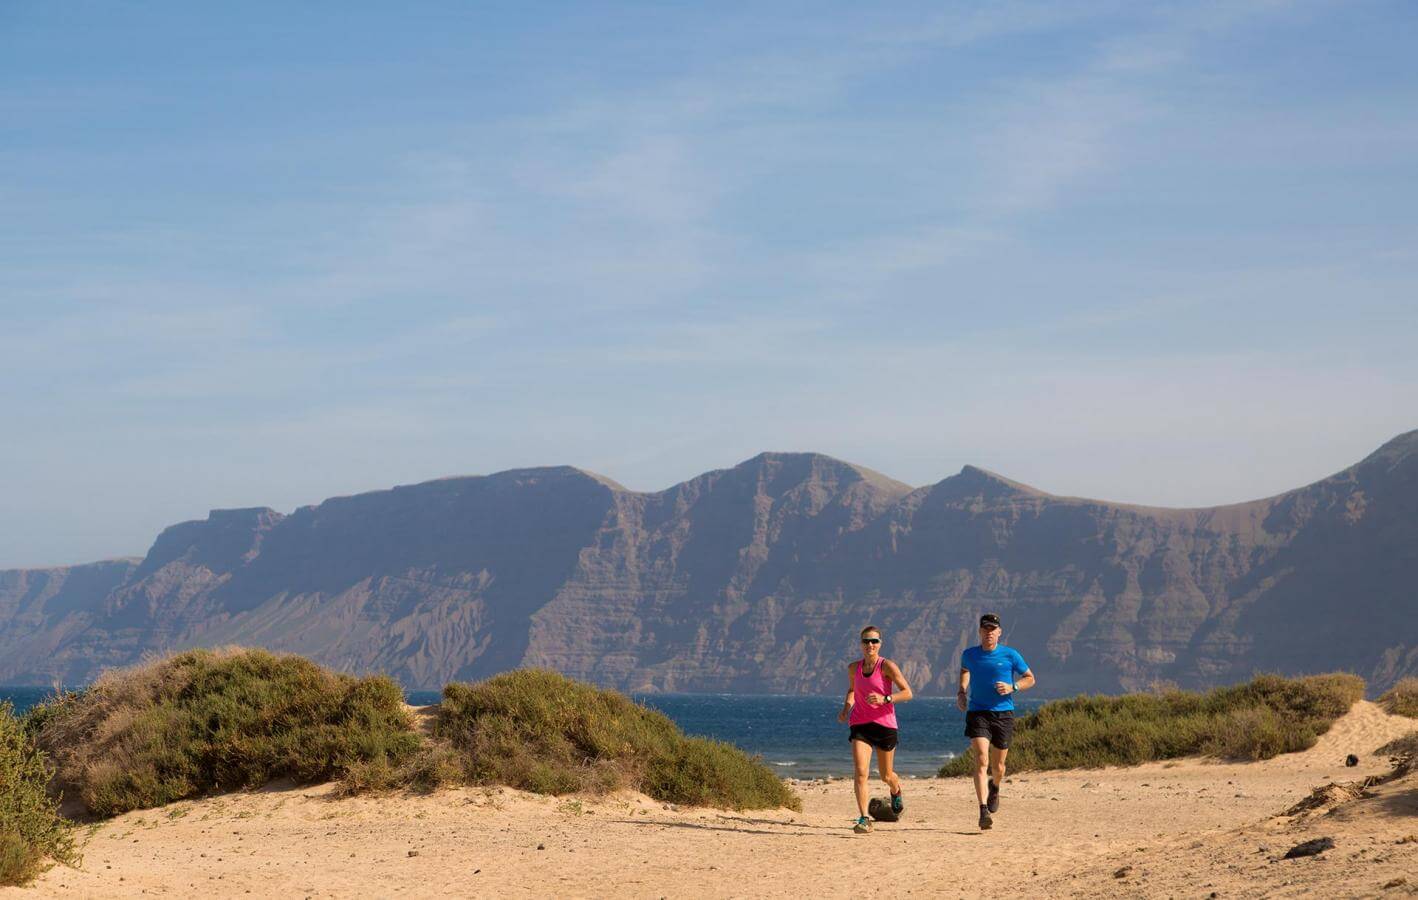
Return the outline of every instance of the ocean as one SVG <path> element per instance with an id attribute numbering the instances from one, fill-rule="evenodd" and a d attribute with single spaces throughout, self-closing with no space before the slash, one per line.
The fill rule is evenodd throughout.
<path id="1" fill-rule="evenodd" d="M 784 777 L 805 778 L 851 775 L 852 765 L 846 725 L 836 722 L 841 696 L 742 696 L 719 694 L 637 694 L 634 699 L 669 716 L 684 732 L 727 742 L 759 756 Z M 901 737 L 895 760 L 896 771 L 904 776 L 931 777 L 946 760 L 965 751 L 967 743 L 963 736 L 963 715 L 955 707 L 953 698 L 927 697 L 904 703 L 897 711 Z M 18 713 L 25 711 L 49 693 L 48 688 L 0 687 L 0 701 L 10 700 Z M 428 705 L 440 701 L 439 692 L 413 691 L 405 695 L 412 705 Z M 1032 709 L 1038 702 L 1019 701 L 1021 711 Z"/>

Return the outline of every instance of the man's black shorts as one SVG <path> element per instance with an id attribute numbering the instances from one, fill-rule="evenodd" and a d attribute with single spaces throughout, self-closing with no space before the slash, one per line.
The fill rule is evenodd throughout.
<path id="1" fill-rule="evenodd" d="M 862 741 L 875 748 L 886 751 L 894 750 L 898 743 L 898 730 L 876 723 L 866 723 L 850 726 L 849 741 Z"/>
<path id="2" fill-rule="evenodd" d="M 997 711 L 984 711 L 979 710 L 966 712 L 965 737 L 970 738 L 988 738 L 992 747 L 1000 749 L 1008 749 L 1014 726 L 1013 712 L 1009 710 Z"/>

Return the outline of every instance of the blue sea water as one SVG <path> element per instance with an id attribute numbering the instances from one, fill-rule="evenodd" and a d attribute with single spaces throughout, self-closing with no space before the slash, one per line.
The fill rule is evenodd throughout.
<path id="1" fill-rule="evenodd" d="M 851 775 L 852 758 L 847 725 L 837 722 L 841 696 L 747 696 L 666 694 L 637 696 L 637 700 L 668 715 L 685 732 L 735 744 L 746 751 L 760 756 L 784 777 L 803 778 Z M 895 756 L 895 768 L 901 775 L 931 777 L 946 760 L 966 749 L 967 743 L 963 736 L 964 716 L 955 707 L 953 698 L 921 698 L 902 704 L 897 710 L 900 740 Z"/>
<path id="2" fill-rule="evenodd" d="M 760 757 L 785 777 L 802 778 L 851 775 L 852 767 L 847 726 L 835 720 L 842 699 L 837 696 L 741 696 L 722 694 L 637 694 L 634 699 L 669 716 L 686 733 L 726 741 Z M 955 708 L 953 698 L 929 697 L 914 700 L 899 706 L 900 743 L 895 757 L 896 770 L 904 776 L 932 777 L 942 763 L 967 749 L 963 733 L 963 715 Z M 9 700 L 20 714 L 51 692 L 45 687 L 0 687 L 0 701 Z M 415 706 L 439 702 L 440 692 L 411 691 L 406 700 Z M 1024 712 L 1034 707 L 1038 702 L 1022 701 L 1019 705 Z"/>
<path id="3" fill-rule="evenodd" d="M 22 714 L 51 693 L 51 689 L 35 687 L 12 687 L 0 686 L 0 704 L 7 701 L 11 703 L 16 714 Z"/>

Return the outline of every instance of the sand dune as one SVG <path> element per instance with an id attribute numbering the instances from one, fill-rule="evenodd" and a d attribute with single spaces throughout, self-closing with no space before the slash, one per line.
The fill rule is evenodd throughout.
<path id="1" fill-rule="evenodd" d="M 1418 776 L 1374 788 L 1371 797 L 1293 817 L 1279 816 L 1321 784 L 1382 775 L 1392 767 L 1372 751 L 1418 725 L 1361 701 L 1311 750 L 1262 763 L 1226 764 L 1193 761 L 1010 777 L 994 831 L 979 833 L 971 788 L 963 779 L 907 781 L 907 816 L 864 837 L 849 831 L 854 814 L 850 782 L 801 783 L 804 812 L 742 813 L 677 809 L 633 793 L 606 798 L 547 798 L 504 789 L 452 789 L 429 796 L 333 798 L 331 788 L 279 786 L 127 814 L 97 826 L 86 840 L 82 868 L 55 867 L 29 889 L 0 891 L 0 897 L 192 895 L 329 897 L 450 895 L 690 897 L 707 896 L 846 896 L 868 890 L 891 896 L 1208 896 L 1373 896 L 1418 886 L 1418 841 L 1398 843 L 1418 829 Z M 1317 858 L 1277 861 L 1294 842 L 1320 835 L 1335 837 L 1336 847 Z M 1358 768 L 1343 765 L 1349 752 L 1362 756 Z"/>

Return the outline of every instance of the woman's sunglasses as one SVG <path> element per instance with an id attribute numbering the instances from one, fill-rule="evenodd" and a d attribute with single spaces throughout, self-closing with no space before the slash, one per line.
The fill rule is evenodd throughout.
<path id="1" fill-rule="evenodd" d="M 867 644 L 873 644 L 873 645 L 881 643 L 881 638 L 863 638 L 860 643 Z"/>

